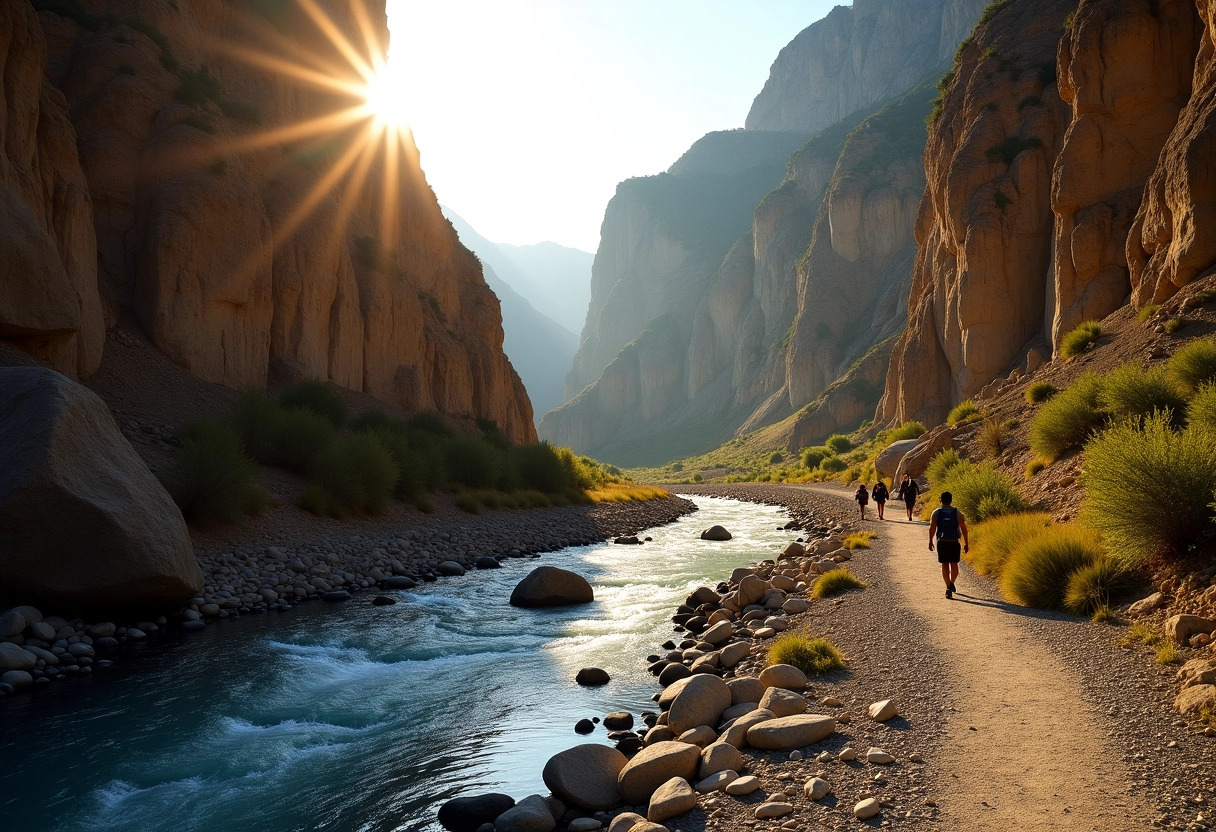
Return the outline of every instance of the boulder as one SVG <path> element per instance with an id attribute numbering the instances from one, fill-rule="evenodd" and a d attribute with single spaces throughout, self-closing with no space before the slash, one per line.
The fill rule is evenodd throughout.
<path id="1" fill-rule="evenodd" d="M 672 702 L 668 714 L 668 725 L 678 735 L 692 728 L 702 725 L 716 725 L 721 715 L 731 704 L 731 693 L 725 682 L 716 676 L 701 674 L 690 678 Z"/>
<path id="2" fill-rule="evenodd" d="M 765 720 L 748 728 L 746 738 L 748 744 L 757 749 L 787 751 L 808 746 L 831 735 L 835 731 L 836 720 L 829 716 L 809 714 L 796 715 Z"/>
<path id="3" fill-rule="evenodd" d="M 459 576 L 464 575 L 466 570 L 461 564 L 451 560 L 447 560 L 439 563 L 436 568 L 439 573 L 445 576 Z"/>
<path id="4" fill-rule="evenodd" d="M 638 824 L 646 822 L 646 819 L 641 815 L 631 812 L 624 812 L 613 818 L 608 827 L 608 832 L 630 832 Z"/>
<path id="5" fill-rule="evenodd" d="M 658 725 L 648 730 L 645 737 L 645 745 L 652 745 L 661 742 L 676 740 L 676 736 L 672 730 L 666 725 Z"/>
<path id="6" fill-rule="evenodd" d="M 628 712 L 614 712 L 606 715 L 603 720 L 604 727 L 608 730 L 612 731 L 619 730 L 631 730 L 634 724 L 634 719 L 632 714 Z"/>
<path id="7" fill-rule="evenodd" d="M 724 724 L 733 721 L 746 714 L 758 709 L 758 703 L 752 702 L 744 702 L 732 706 L 723 712 L 721 719 Z"/>
<path id="8" fill-rule="evenodd" d="M 775 714 L 765 709 L 757 709 L 739 718 L 720 734 L 720 741 L 725 742 L 738 748 L 746 747 L 748 743 L 748 734 L 751 728 L 761 723 L 775 719 Z"/>
<path id="9" fill-rule="evenodd" d="M 499 569 L 502 565 L 496 558 L 489 556 L 481 556 L 474 561 L 474 565 L 479 569 Z"/>
<path id="10" fill-rule="evenodd" d="M 917 446 L 906 453 L 899 462 L 896 471 L 892 476 L 892 496 L 896 492 L 905 472 L 914 479 L 923 475 L 929 464 L 938 453 L 954 446 L 955 428 L 947 425 L 941 425 L 919 438 Z"/>
<path id="11" fill-rule="evenodd" d="M 438 813 L 438 820 L 443 827 L 451 832 L 475 832 L 483 823 L 493 823 L 498 816 L 515 806 L 515 800 L 506 794 L 488 793 L 480 795 L 456 798 L 448 801 L 441 806 Z"/>
<path id="12" fill-rule="evenodd" d="M 902 440 L 892 443 L 879 453 L 875 460 L 875 469 L 880 476 L 885 477 L 893 481 L 900 464 L 906 455 L 920 444 L 920 438 Z"/>
<path id="13" fill-rule="evenodd" d="M 590 603 L 594 600 L 593 590 L 587 580 L 573 572 L 547 565 L 538 567 L 528 574 L 513 590 L 509 605 L 526 608 L 562 606 Z"/>
<path id="14" fill-rule="evenodd" d="M 1184 689 L 1191 686 L 1216 684 L 1216 660 L 1203 658 L 1197 658 L 1189 661 L 1178 671 L 1177 677 L 1182 683 Z"/>
<path id="15" fill-rule="evenodd" d="M 0 671 L 17 670 L 29 670 L 35 667 L 37 659 L 35 655 L 18 645 L 8 642 L 0 642 Z"/>
<path id="16" fill-rule="evenodd" d="M 1186 646 L 1192 636 L 1200 633 L 1210 634 L 1216 631 L 1216 621 L 1189 614 L 1174 615 L 1165 622 L 1165 632 L 1177 645 Z"/>
<path id="17" fill-rule="evenodd" d="M 754 677 L 738 677 L 730 680 L 726 683 L 731 693 L 732 704 L 739 704 L 745 702 L 759 702 L 768 688 L 760 680 Z"/>
<path id="18" fill-rule="evenodd" d="M 811 801 L 819 801 L 831 792 L 831 787 L 826 781 L 818 777 L 812 777 L 806 781 L 803 789 L 804 793 Z"/>
<path id="19" fill-rule="evenodd" d="M 1210 684 L 1199 684 L 1184 688 L 1175 700 L 1175 708 L 1182 714 L 1194 716 L 1198 716 L 1206 710 L 1211 711 L 1216 711 L 1216 685 Z"/>
<path id="20" fill-rule="evenodd" d="M 0 638 L 6 638 L 22 634 L 27 626 L 24 616 L 16 610 L 9 610 L 0 615 Z"/>
<path id="21" fill-rule="evenodd" d="M 715 590 L 703 586 L 695 590 L 688 598 L 689 605 L 694 607 L 707 603 L 716 604 L 720 602 L 720 596 Z"/>
<path id="22" fill-rule="evenodd" d="M 674 777 L 659 786 L 651 796 L 648 807 L 647 819 L 652 822 L 659 823 L 692 810 L 697 804 L 697 794 L 684 778 Z"/>
<path id="23" fill-rule="evenodd" d="M 868 708 L 868 714 L 871 719 L 880 722 L 884 722 L 898 716 L 898 708 L 892 699 L 885 699 L 871 704 Z"/>
<path id="24" fill-rule="evenodd" d="M 718 541 L 728 541 L 732 539 L 731 533 L 721 525 L 713 525 L 702 532 L 700 536 L 701 540 Z"/>
<path id="25" fill-rule="evenodd" d="M 666 710 L 670 708 L 671 704 L 690 682 L 691 676 L 674 681 L 660 693 L 657 703 L 661 709 Z"/>
<path id="26" fill-rule="evenodd" d="M 1162 592 L 1155 592 L 1129 605 L 1127 612 L 1130 617 L 1137 617 L 1149 614 L 1161 608 L 1166 602 L 1166 598 Z"/>
<path id="27" fill-rule="evenodd" d="M 689 779 L 694 778 L 699 765 L 701 748 L 672 740 L 647 746 L 629 761 L 618 776 L 618 785 L 623 801 L 629 805 L 640 805 L 646 803 L 655 790 L 674 777 Z"/>
<path id="28" fill-rule="evenodd" d="M 786 664 L 777 664 L 766 668 L 759 674 L 759 681 L 767 687 L 774 687 L 797 691 L 805 689 L 808 685 L 807 676 L 799 668 Z"/>
<path id="29" fill-rule="evenodd" d="M 733 625 L 728 621 L 721 621 L 708 628 L 701 636 L 702 640 L 710 644 L 717 646 L 730 639 L 734 633 Z"/>
<path id="30" fill-rule="evenodd" d="M 660 684 L 666 688 L 680 681 L 688 678 L 692 676 L 691 670 L 686 666 L 678 662 L 672 662 L 667 665 L 659 675 L 658 680 Z"/>
<path id="31" fill-rule="evenodd" d="M 545 799 L 539 795 L 530 795 L 493 820 L 495 832 L 552 832 L 556 827 L 556 821 Z"/>
<path id="32" fill-rule="evenodd" d="M 610 675 L 605 671 L 599 668 L 583 668 L 578 671 L 575 678 L 576 683 L 581 686 L 600 686 L 608 684 L 610 680 Z"/>
<path id="33" fill-rule="evenodd" d="M 23 670 L 8 670 L 0 674 L 0 683 L 10 685 L 15 689 L 20 690 L 32 686 L 34 681 L 33 677 L 30 672 Z"/>
<path id="34" fill-rule="evenodd" d="M 714 774 L 724 771 L 738 771 L 743 768 L 744 763 L 742 755 L 736 747 L 722 741 L 718 741 L 707 746 L 701 751 L 698 777 L 704 779 Z"/>
<path id="35" fill-rule="evenodd" d="M 740 641 L 728 644 L 719 651 L 719 666 L 729 669 L 734 667 L 750 654 L 750 644 Z"/>
<path id="36" fill-rule="evenodd" d="M 8 595 L 51 601 L 79 608 L 155 607 L 177 603 L 202 591 L 203 581 L 184 520 L 173 500 L 120 432 L 106 405 L 90 390 L 53 371 L 39 367 L 0 368 L 0 498 L 0 584 Z"/>
<path id="37" fill-rule="evenodd" d="M 773 712 L 776 717 L 785 717 L 805 713 L 808 707 L 808 703 L 804 697 L 796 693 L 782 688 L 773 687 L 767 689 L 759 704 L 759 708 L 767 709 Z"/>
<path id="38" fill-rule="evenodd" d="M 754 575 L 749 574 L 739 582 L 736 599 L 738 604 L 742 608 L 758 603 L 771 587 L 768 582 Z"/>
<path id="39" fill-rule="evenodd" d="M 781 608 L 783 612 L 793 615 L 805 612 L 810 608 L 811 604 L 807 599 L 791 597 L 785 601 Z"/>
<path id="40" fill-rule="evenodd" d="M 805 556 L 805 547 L 801 544 L 795 541 L 788 544 L 783 550 L 781 554 L 781 559 L 792 559 Z"/>
<path id="41" fill-rule="evenodd" d="M 417 584 L 415 580 L 406 576 L 391 576 L 386 578 L 381 582 L 386 588 L 404 590 L 416 588 Z"/>
<path id="42" fill-rule="evenodd" d="M 542 772 L 542 779 L 554 795 L 566 803 L 580 808 L 594 811 L 608 809 L 620 803 L 618 777 L 628 761 L 621 752 L 608 746 L 596 744 L 582 744 L 558 753 L 549 759 Z"/>
<path id="43" fill-rule="evenodd" d="M 22 616 L 27 627 L 35 624 L 42 623 L 44 619 L 43 614 L 35 607 L 26 605 L 14 607 L 9 611 Z M 107 633 L 101 633 L 102 636 Z"/>
<path id="44" fill-rule="evenodd" d="M 683 732 L 678 737 L 679 741 L 703 748 L 715 742 L 718 738 L 716 732 L 707 725 L 702 725 Z"/>
<path id="45" fill-rule="evenodd" d="M 602 822 L 592 817 L 581 817 L 571 820 L 567 826 L 568 832 L 593 832 L 602 828 L 603 826 Z"/>

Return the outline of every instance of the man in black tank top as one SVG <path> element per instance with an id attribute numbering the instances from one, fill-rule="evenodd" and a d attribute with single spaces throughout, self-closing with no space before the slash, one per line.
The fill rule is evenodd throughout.
<path id="1" fill-rule="evenodd" d="M 956 590 L 955 581 L 958 575 L 961 553 L 969 551 L 967 528 L 964 517 L 958 509 L 952 506 L 952 494 L 944 491 L 941 495 L 941 506 L 934 511 L 931 516 L 929 532 L 929 550 L 934 552 L 935 542 L 944 582 L 946 583 L 946 598 L 951 599 Z"/>

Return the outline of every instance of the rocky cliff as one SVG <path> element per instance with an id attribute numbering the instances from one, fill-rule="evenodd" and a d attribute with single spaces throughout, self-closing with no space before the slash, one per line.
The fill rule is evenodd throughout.
<path id="1" fill-rule="evenodd" d="M 359 105 L 358 96 L 301 80 L 317 70 L 349 82 L 357 77 L 349 61 L 300 5 L 241 0 L 34 0 L 36 18 L 24 0 L 13 0 L 0 13 L 10 43 L 4 81 L 21 94 L 6 98 L 1 205 L 30 229 L 25 259 L 38 265 L 40 293 L 14 289 L 21 303 L 2 305 L 0 335 L 73 375 L 88 375 L 100 358 L 102 326 L 130 311 L 160 350 L 199 378 L 239 388 L 264 386 L 268 376 L 324 378 L 405 408 L 493 418 L 514 439 L 533 439 L 531 409 L 522 385 L 503 353 L 500 309 L 474 257 L 457 242 L 420 170 L 418 154 L 407 134 L 394 147 L 375 139 L 371 116 L 340 117 Z M 340 31 L 364 42 L 350 4 L 333 0 L 319 4 Z M 383 9 L 370 10 L 371 30 L 383 39 L 387 33 Z"/>
<path id="2" fill-rule="evenodd" d="M 891 2 L 887 0 L 854 0 L 851 6 L 837 6 L 824 19 L 804 30 L 778 54 L 764 88 L 755 100 L 746 121 L 746 129 L 815 133 L 854 113 L 899 96 L 917 84 L 930 70 L 953 54 L 958 43 L 966 36 L 987 4 L 987 0 L 918 0 L 914 2 Z"/>
<path id="3" fill-rule="evenodd" d="M 1111 314 L 1130 300 L 1137 306 L 1160 302 L 1216 265 L 1216 195 L 1206 161 L 1213 147 L 1212 105 L 1216 92 L 1212 63 L 1213 21 L 1210 3 L 1187 0 L 1050 2 L 1046 0 L 1020 0 L 995 6 L 944 83 L 940 114 L 932 126 L 924 160 L 928 181 L 917 232 L 919 246 L 906 335 L 895 347 L 878 420 L 939 422 L 951 406 L 1017 366 L 1037 345 L 1053 353 L 1062 337 L 1081 321 Z"/>

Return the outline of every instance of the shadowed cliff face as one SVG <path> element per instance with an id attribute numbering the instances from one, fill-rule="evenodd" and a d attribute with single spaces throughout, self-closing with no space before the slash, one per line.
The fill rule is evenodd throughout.
<path id="1" fill-rule="evenodd" d="M 132 311 L 157 347 L 196 376 L 233 387 L 264 387 L 269 372 L 283 378 L 321 377 L 406 408 L 492 418 L 515 440 L 534 439 L 530 405 L 518 378 L 503 354 L 500 310 L 475 258 L 459 244 L 424 178 L 410 138 L 392 158 L 381 146 L 364 153 L 366 120 L 303 135 L 291 129 L 357 105 L 358 101 L 238 57 L 239 49 L 353 79 L 348 61 L 294 3 L 257 3 L 244 0 L 82 0 L 77 4 L 49 4 L 38 16 L 50 52 L 45 78 L 66 97 L 96 234 L 93 315 L 112 324 L 124 310 Z M 364 42 L 348 3 L 332 0 L 319 4 L 354 44 Z M 378 38 L 387 37 L 383 8 L 367 7 Z"/>
<path id="2" fill-rule="evenodd" d="M 970 42 L 960 49 L 953 72 L 943 80 L 944 96 L 923 153 L 927 184 L 916 227 L 917 252 L 905 335 L 895 346 L 878 417 L 883 422 L 917 419 L 930 424 L 942 421 L 952 404 L 979 391 L 989 381 L 1005 372 L 1030 340 L 1042 333 L 1052 260 L 1053 223 L 1049 200 L 1052 165 L 1068 122 L 1068 112 L 1056 90 L 1055 58 L 1064 18 L 1075 7 L 1071 0 L 1017 0 L 976 29 Z"/>

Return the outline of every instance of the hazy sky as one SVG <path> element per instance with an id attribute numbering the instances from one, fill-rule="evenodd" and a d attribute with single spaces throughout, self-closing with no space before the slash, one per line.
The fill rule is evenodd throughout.
<path id="1" fill-rule="evenodd" d="M 778 52 L 800 31 L 841 1 L 817 0 L 387 0 L 392 36 L 391 56 L 427 175 L 439 198 L 492 241 L 523 244 L 549 240 L 591 251 L 597 247 L 604 208 L 620 179 L 663 171 L 694 141 L 708 131 L 740 127 Z"/>

